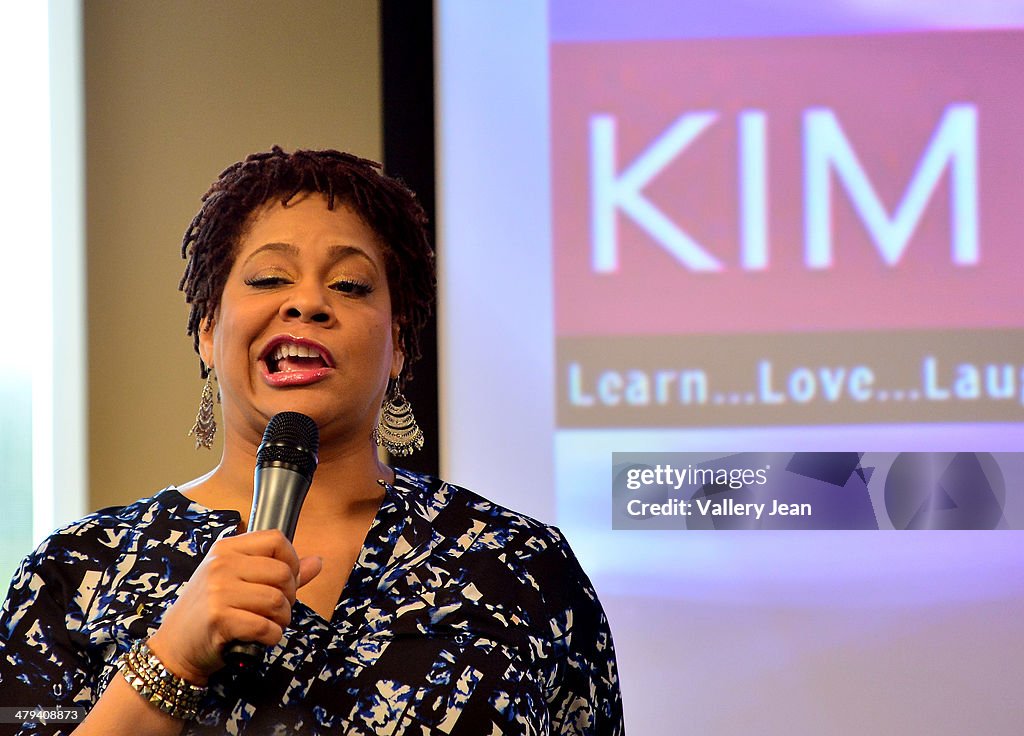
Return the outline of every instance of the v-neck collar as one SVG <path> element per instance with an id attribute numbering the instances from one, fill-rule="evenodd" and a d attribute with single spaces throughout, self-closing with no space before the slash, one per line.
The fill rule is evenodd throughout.
<path id="1" fill-rule="evenodd" d="M 425 479 L 401 468 L 394 468 L 395 483 L 380 482 L 385 491 L 378 509 L 363 541 L 362 546 L 329 621 L 297 599 L 295 606 L 304 616 L 323 625 L 329 625 L 341 636 L 352 633 L 357 626 L 366 621 L 365 616 L 357 615 L 370 605 L 377 591 L 389 585 L 388 571 L 396 571 L 395 561 L 423 541 L 405 534 L 413 498 L 427 490 Z M 236 530 L 241 518 L 237 511 L 226 509 L 212 509 L 188 498 L 175 487 L 169 487 L 157 494 L 157 500 L 178 516 L 195 521 L 200 527 L 206 529 L 211 542 Z"/>

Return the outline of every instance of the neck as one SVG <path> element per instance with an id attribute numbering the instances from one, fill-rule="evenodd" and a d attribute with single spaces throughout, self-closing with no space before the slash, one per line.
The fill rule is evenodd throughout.
<path id="1" fill-rule="evenodd" d="M 394 481 L 394 472 L 378 459 L 375 445 L 368 439 L 358 447 L 332 445 L 321 448 L 319 459 L 313 482 L 303 504 L 302 517 L 326 521 L 348 517 L 365 509 L 367 503 L 377 503 L 383 492 L 378 480 L 390 483 Z M 246 521 L 250 513 L 257 446 L 230 432 L 225 441 L 224 451 L 219 465 L 209 474 L 184 485 L 179 489 L 186 495 L 209 508 L 234 508 Z"/>

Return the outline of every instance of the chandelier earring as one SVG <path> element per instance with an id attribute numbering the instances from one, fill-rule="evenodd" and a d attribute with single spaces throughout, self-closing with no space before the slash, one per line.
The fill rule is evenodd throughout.
<path id="1" fill-rule="evenodd" d="M 393 456 L 405 457 L 422 448 L 424 444 L 423 432 L 416 422 L 410 404 L 399 388 L 397 380 L 392 380 L 387 395 L 382 405 L 377 425 L 373 432 L 372 437 L 376 444 L 384 447 Z"/>
<path id="2" fill-rule="evenodd" d="M 196 421 L 188 433 L 188 436 L 195 436 L 195 449 L 203 448 L 211 449 L 217 429 L 214 413 L 214 390 L 213 383 L 214 377 L 212 368 L 207 373 L 201 396 L 199 407 L 196 416 Z M 219 402 L 219 390 L 216 395 Z"/>

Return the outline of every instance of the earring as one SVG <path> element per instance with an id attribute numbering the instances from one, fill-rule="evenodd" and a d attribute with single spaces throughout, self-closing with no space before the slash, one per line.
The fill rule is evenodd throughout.
<path id="1" fill-rule="evenodd" d="M 377 426 L 371 436 L 378 446 L 384 446 L 391 455 L 402 457 L 410 455 L 415 451 L 422 449 L 424 442 L 422 430 L 417 424 L 413 415 L 410 403 L 403 395 L 395 381 L 382 405 Z"/>
<path id="2" fill-rule="evenodd" d="M 207 374 L 206 381 L 202 390 L 200 403 L 195 423 L 187 435 L 195 437 L 195 446 L 197 450 L 201 447 L 211 449 L 217 429 L 214 413 L 214 392 L 212 382 L 213 371 L 211 369 Z"/>

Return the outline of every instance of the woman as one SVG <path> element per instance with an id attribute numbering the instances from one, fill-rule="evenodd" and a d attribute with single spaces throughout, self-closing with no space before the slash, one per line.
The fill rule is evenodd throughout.
<path id="1" fill-rule="evenodd" d="M 183 289 L 192 308 L 188 324 L 207 380 L 194 432 L 199 444 L 211 444 L 213 394 L 220 391 L 225 446 L 220 463 L 207 475 L 129 506 L 104 510 L 53 534 L 18 570 L 0 618 L 0 701 L 5 705 L 88 709 L 75 734 L 445 733 L 449 734 L 622 733 L 621 708 L 610 632 L 593 590 L 558 531 L 439 480 L 388 467 L 378 459 L 377 443 L 385 442 L 392 454 L 405 454 L 423 442 L 400 392 L 419 353 L 418 333 L 429 312 L 434 272 L 421 209 L 410 192 L 365 160 L 333 151 L 285 153 L 277 147 L 228 168 L 212 186 L 185 236 Z M 302 412 L 315 420 L 320 432 L 319 464 L 292 543 L 276 530 L 246 532 L 257 448 L 270 418 L 282 411 Z M 267 650 L 255 678 L 240 679 L 224 669 L 223 648 L 235 640 L 261 643 Z M 70 732 L 76 725 L 26 723 L 19 734 Z"/>

